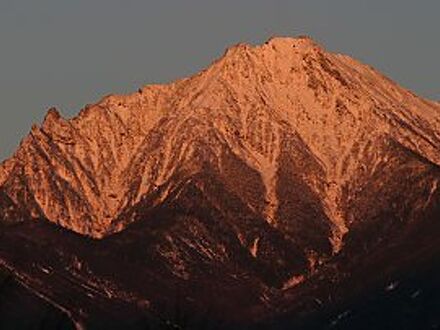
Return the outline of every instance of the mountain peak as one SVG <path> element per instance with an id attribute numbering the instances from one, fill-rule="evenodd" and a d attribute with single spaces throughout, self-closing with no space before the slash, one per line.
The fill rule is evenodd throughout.
<path id="1" fill-rule="evenodd" d="M 302 301 L 306 310 L 314 313 L 318 310 L 309 303 L 312 296 L 324 309 L 342 296 L 335 290 L 359 274 L 347 287 L 347 296 L 364 279 L 358 266 L 374 269 L 374 258 L 382 266 L 387 262 L 377 252 L 376 247 L 390 247 L 391 251 L 406 249 L 394 259 L 408 266 L 403 255 L 412 254 L 417 259 L 430 245 L 418 245 L 427 228 L 439 218 L 440 192 L 440 105 L 417 97 L 369 67 L 348 57 L 328 52 L 309 37 L 275 37 L 260 45 L 237 44 L 201 73 L 166 85 L 149 85 L 130 95 L 110 95 L 85 108 L 75 117 L 65 120 L 55 108 L 49 109 L 41 127 L 35 125 L 11 159 L 0 165 L 0 266 L 4 259 L 19 266 L 14 272 L 77 320 L 107 311 L 107 297 L 120 309 L 127 301 L 139 310 L 151 305 L 151 315 L 196 325 L 207 317 L 216 320 L 215 308 L 221 315 L 250 313 L 254 317 L 261 312 L 283 315 L 288 307 Z M 224 296 L 217 302 L 204 294 L 214 288 Z M 202 312 L 193 324 L 185 315 L 193 308 Z M 72 235 L 45 224 L 46 220 L 80 234 Z M 328 289 L 317 295 L 313 288 L 320 283 L 328 283 Z M 22 221 L 20 225 L 6 228 L 1 224 Z M 387 272 L 377 278 L 399 279 Z M 92 243 L 82 235 L 104 240 Z M 438 242 L 435 230 L 429 241 Z M 92 301 L 97 309 L 86 309 Z"/>
<path id="2" fill-rule="evenodd" d="M 253 45 L 243 42 L 238 43 L 226 49 L 225 56 L 226 56 L 246 51 L 244 52 L 253 50 L 256 51 L 263 49 L 268 49 L 273 50 L 280 53 L 290 53 L 294 51 L 299 52 L 307 52 L 313 50 L 319 50 L 323 51 L 324 49 L 320 44 L 308 36 L 289 37 L 279 36 L 271 36 L 268 40 L 261 44 Z"/>
<path id="3" fill-rule="evenodd" d="M 308 36 L 289 37 L 279 36 L 273 36 L 266 41 L 264 44 L 272 46 L 279 49 L 298 48 L 308 49 L 311 48 L 323 48 L 315 40 Z"/>
<path id="4" fill-rule="evenodd" d="M 32 197 L 49 220 L 79 232 L 98 237 L 123 229 L 131 219 L 120 220 L 120 214 L 147 197 L 153 199 L 151 205 L 161 203 L 178 183 L 173 181 L 198 173 L 207 163 L 224 176 L 226 157 L 235 157 L 233 161 L 251 169 L 261 178 L 263 205 L 252 205 L 274 227 L 283 216 L 279 182 L 282 163 L 292 161 L 282 158 L 298 152 L 295 148 L 311 154 L 317 169 L 306 175 L 308 188 L 324 196 L 326 211 L 335 228 L 334 246 L 338 245 L 347 230 L 345 220 L 337 206 L 344 187 L 368 156 L 363 152 L 387 136 L 435 163 L 440 163 L 438 148 L 438 107 L 412 96 L 403 89 L 359 62 L 327 52 L 310 37 L 273 37 L 262 45 L 252 46 L 242 43 L 230 48 L 224 57 L 198 75 L 166 85 L 145 87 L 132 95 L 109 95 L 95 105 L 87 106 L 78 116 L 66 121 L 54 107 L 49 110 L 41 127 L 34 127 L 31 136 L 20 148 L 23 161 L 14 173 L 21 173 L 20 182 L 28 182 L 29 188 L 11 185 L 5 188 L 15 203 L 27 205 Z M 0 182 L 6 182 L 6 177 L 16 175 L 5 167 Z M 59 187 L 70 192 L 60 199 Z M 293 149 L 291 140 L 298 140 Z"/>

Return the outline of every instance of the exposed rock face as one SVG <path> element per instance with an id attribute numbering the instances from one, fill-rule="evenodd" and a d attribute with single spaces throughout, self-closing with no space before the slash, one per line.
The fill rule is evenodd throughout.
<path id="1" fill-rule="evenodd" d="M 72 119 L 66 120 L 54 109 L 50 110 L 41 126 L 34 126 L 13 157 L 0 166 L 0 216 L 9 222 L 24 219 L 45 219 L 78 233 L 111 242 L 134 242 L 138 236 L 147 235 L 149 251 L 142 255 L 147 260 L 154 260 L 175 277 L 187 281 L 201 275 L 196 270 L 201 263 L 226 267 L 225 274 L 251 274 L 258 279 L 251 301 L 268 302 L 270 287 L 291 288 L 301 283 L 331 256 L 349 248 L 357 251 L 383 242 L 392 228 L 405 232 L 415 224 L 424 221 L 439 203 L 440 157 L 440 105 L 420 98 L 400 87 L 373 69 L 346 56 L 330 53 L 308 38 L 274 38 L 260 46 L 238 45 L 229 49 L 224 56 L 198 75 L 166 85 L 148 86 L 129 96 L 108 96 L 95 105 L 88 106 Z M 132 223 L 139 224 L 148 220 L 147 229 L 123 231 Z"/>
<path id="2" fill-rule="evenodd" d="M 293 186 L 283 183 L 297 180 L 309 194 L 314 195 L 325 212 L 333 233 L 331 239 L 335 248 L 339 250 L 343 236 L 349 229 L 346 216 L 340 206 L 343 190 L 352 185 L 360 170 L 372 175 L 380 163 L 390 157 L 384 145 L 395 142 L 435 164 L 440 164 L 440 121 L 438 104 L 422 100 L 399 87 L 372 69 L 346 56 L 328 53 L 310 39 L 275 38 L 260 46 L 238 45 L 228 50 L 223 58 L 198 75 L 166 86 L 149 86 L 130 96 L 108 96 L 96 105 L 89 106 L 73 119 L 65 121 L 54 108 L 49 111 L 41 127 L 34 127 L 12 159 L 1 168 L 0 184 L 9 197 L 35 217 L 44 217 L 69 229 L 98 238 L 123 229 L 130 220 L 120 219 L 115 227 L 114 221 L 123 210 L 136 204 L 159 187 L 167 187 L 152 203 L 158 203 L 180 183 L 170 178 L 178 176 L 181 181 L 209 166 L 231 184 L 231 189 L 239 190 L 243 201 L 258 212 L 274 227 L 295 221 L 286 209 L 292 202 L 297 205 Z M 254 182 L 251 190 L 247 184 L 233 183 L 236 166 L 241 166 L 244 176 L 252 172 Z M 260 193 L 250 196 L 246 191 L 251 193 L 257 185 Z"/>

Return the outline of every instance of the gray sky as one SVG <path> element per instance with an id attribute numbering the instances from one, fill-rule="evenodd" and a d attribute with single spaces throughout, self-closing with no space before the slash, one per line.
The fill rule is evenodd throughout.
<path id="1" fill-rule="evenodd" d="M 440 99 L 440 0 L 298 0 L 294 1 L 230 0 L 162 0 L 158 1 L 118 0 L 0 0 L 0 160 L 9 156 L 28 132 L 32 123 L 41 121 L 48 107 L 56 105 L 66 118 L 75 115 L 86 103 L 94 103 L 105 94 L 130 92 L 145 84 L 166 82 L 197 72 L 223 53 L 225 48 L 238 42 L 260 43 L 273 35 L 295 36 L 301 34 L 310 35 L 330 50 L 348 54 L 377 68 L 404 86 L 423 96 L 433 99 Z"/>

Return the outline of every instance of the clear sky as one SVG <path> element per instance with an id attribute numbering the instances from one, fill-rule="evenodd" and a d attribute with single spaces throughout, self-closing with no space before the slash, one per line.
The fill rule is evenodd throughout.
<path id="1" fill-rule="evenodd" d="M 95 102 L 106 94 L 130 92 L 145 84 L 166 82 L 197 72 L 223 53 L 225 48 L 238 42 L 259 43 L 274 35 L 292 36 L 308 34 L 330 50 L 348 54 L 377 68 L 404 86 L 425 97 L 440 100 L 440 0 L 291 0 L 245 0 L 162 0 L 158 1 L 122 0 L 0 0 L 0 161 L 10 155 L 30 129 L 32 123 L 41 121 L 48 107 L 56 106 L 65 117 L 73 116 L 86 104 Z"/>

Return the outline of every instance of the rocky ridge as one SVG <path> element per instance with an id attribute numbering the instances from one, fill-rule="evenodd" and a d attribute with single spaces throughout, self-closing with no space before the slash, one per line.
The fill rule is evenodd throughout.
<path id="1" fill-rule="evenodd" d="M 370 67 L 362 64 L 347 56 L 328 52 L 308 37 L 295 38 L 274 38 L 259 46 L 240 44 L 227 50 L 225 55 L 199 74 L 167 85 L 148 86 L 131 95 L 109 95 L 94 105 L 88 106 L 72 119 L 63 119 L 56 109 L 49 110 L 41 126 L 34 126 L 15 154 L 0 167 L 0 188 L 13 202 L 23 208 L 34 218 L 45 218 L 79 233 L 98 238 L 123 230 L 133 219 L 120 217 L 147 196 L 152 196 L 151 205 L 158 205 L 182 182 L 208 166 L 229 180 L 232 158 L 257 176 L 262 195 L 241 194 L 244 203 L 263 217 L 273 227 L 282 227 L 282 206 L 286 197 L 280 192 L 281 176 L 297 176 L 320 201 L 332 233 L 329 238 L 336 252 L 340 250 L 344 236 L 351 228 L 343 207 L 343 190 L 351 184 L 360 171 L 375 172 L 378 165 L 387 160 L 384 144 L 391 140 L 438 166 L 440 162 L 440 109 L 439 104 L 421 99 L 397 85 Z M 281 173 L 283 167 L 289 167 L 292 155 L 303 168 L 300 173 Z M 242 193 L 245 189 L 236 182 L 235 190 Z M 437 181 L 432 181 L 431 186 L 433 192 L 437 190 Z"/>
<path id="2" fill-rule="evenodd" d="M 43 299 L 42 311 L 54 306 L 53 318 L 66 320 L 77 328 L 128 328 L 254 329 L 281 329 L 294 327 L 315 329 L 345 322 L 348 329 L 359 327 L 369 315 L 386 315 L 386 309 L 399 310 L 393 299 L 403 302 L 414 312 L 413 303 L 436 305 L 440 292 L 435 296 L 436 276 L 440 268 L 438 241 L 440 209 L 440 103 L 427 101 L 402 88 L 373 69 L 343 55 L 330 53 L 308 37 L 292 38 L 274 38 L 259 46 L 240 44 L 228 49 L 224 56 L 197 75 L 166 85 L 147 86 L 130 95 L 111 95 L 85 108 L 73 119 L 64 119 L 56 109 L 50 109 L 41 125 L 35 125 L 13 156 L 0 166 L 0 268 L 18 282 L 7 292 L 30 306 Z M 409 319 L 419 330 L 421 323 L 438 324 L 438 311 L 422 308 L 425 312 Z M 22 315 L 21 303 L 18 309 L 5 298 L 0 304 L 10 315 Z M 407 326 L 401 312 L 394 319 Z M 28 310 L 40 320 L 39 308 Z"/>

